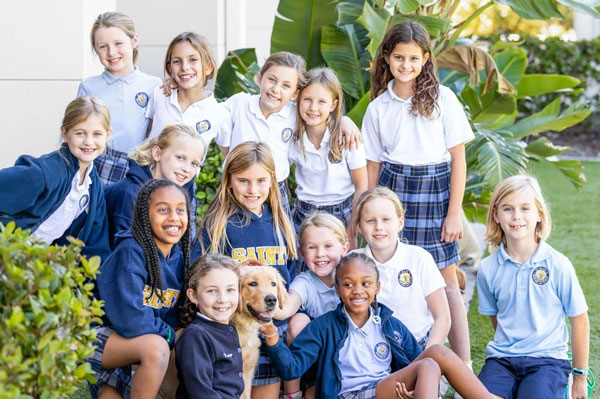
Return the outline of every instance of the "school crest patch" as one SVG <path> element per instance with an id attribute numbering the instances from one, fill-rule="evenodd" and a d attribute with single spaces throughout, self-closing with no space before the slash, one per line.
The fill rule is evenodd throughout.
<path id="1" fill-rule="evenodd" d="M 398 280 L 399 284 L 403 287 L 409 287 L 412 285 L 413 281 L 413 277 L 411 272 L 407 269 L 402 269 L 398 274 Z"/>
<path id="2" fill-rule="evenodd" d="M 147 106 L 149 98 L 147 93 L 143 92 L 140 92 L 135 95 L 135 100 L 136 104 L 142 108 L 144 108 Z"/>
<path id="3" fill-rule="evenodd" d="M 285 128 L 282 130 L 281 137 L 283 142 L 286 143 L 291 139 L 293 132 L 294 131 L 290 128 Z"/>
<path id="4" fill-rule="evenodd" d="M 384 342 L 379 342 L 381 343 L 376 344 L 374 349 L 374 353 L 377 358 L 383 360 L 387 358 L 389 356 L 390 352 L 390 347 L 388 343 Z"/>
<path id="5" fill-rule="evenodd" d="M 534 269 L 532 273 L 532 280 L 538 285 L 543 285 L 547 283 L 549 279 L 549 269 L 543 266 L 539 266 Z"/>
<path id="6" fill-rule="evenodd" d="M 393 332 L 394 338 L 397 342 L 402 342 L 402 338 L 400 333 L 399 332 L 394 330 Z"/>
<path id="7" fill-rule="evenodd" d="M 196 129 L 199 134 L 201 134 L 211 129 L 211 123 L 207 120 L 202 120 L 196 124 Z"/>
<path id="8" fill-rule="evenodd" d="M 84 209 L 87 205 L 89 202 L 89 196 L 87 193 L 80 198 L 79 203 L 80 209 Z"/>

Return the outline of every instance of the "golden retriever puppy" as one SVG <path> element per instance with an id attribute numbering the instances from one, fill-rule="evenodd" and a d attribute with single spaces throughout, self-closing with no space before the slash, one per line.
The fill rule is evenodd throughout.
<path id="1" fill-rule="evenodd" d="M 242 398 L 249 399 L 252 386 L 252 381 L 259 356 L 260 340 L 258 334 L 258 330 L 261 324 L 266 324 L 272 321 L 276 305 L 283 309 L 288 294 L 285 288 L 285 282 L 277 270 L 270 266 L 241 266 L 240 271 L 240 300 L 237 313 L 233 316 L 232 323 L 237 331 L 239 337 L 243 361 L 243 377 L 245 389 Z"/>

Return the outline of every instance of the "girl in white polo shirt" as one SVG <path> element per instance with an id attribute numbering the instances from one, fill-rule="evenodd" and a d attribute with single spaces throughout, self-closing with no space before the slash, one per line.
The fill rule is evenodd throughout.
<path id="1" fill-rule="evenodd" d="M 422 247 L 432 255 L 446 283 L 446 291 L 452 319 L 449 340 L 454 351 L 466 362 L 470 363 L 470 348 L 466 313 L 457 281 L 456 270 L 459 259 L 458 240 L 463 233 L 460 214 L 466 178 L 465 143 L 474 137 L 468 120 L 461 105 L 452 91 L 438 82 L 433 61 L 429 35 L 423 26 L 410 20 L 391 27 L 384 37 L 374 60 L 371 77 L 371 94 L 373 101 L 369 104 L 362 125 L 366 151 L 369 187 L 380 185 L 388 187 L 397 194 L 406 209 L 403 234 L 410 244 Z"/>
<path id="2" fill-rule="evenodd" d="M 375 187 L 364 192 L 360 197 L 355 208 L 354 226 L 366 241 L 367 247 L 353 251 L 363 253 L 376 261 L 381 277 L 381 290 L 377 299 L 393 310 L 394 316 L 403 322 L 417 340 L 421 349 L 437 344 L 444 344 L 450 328 L 450 313 L 444 289 L 445 283 L 430 254 L 422 248 L 404 243 L 401 237 L 404 214 L 404 210 L 396 194 L 384 187 Z"/>
<path id="3" fill-rule="evenodd" d="M 347 228 L 349 225 L 353 203 L 367 187 L 367 174 L 365 153 L 362 145 L 348 150 L 343 149 L 340 140 L 340 121 L 344 108 L 341 84 L 333 71 L 328 68 L 313 68 L 307 74 L 308 80 L 306 86 L 300 91 L 297 110 L 298 114 L 298 122 L 288 154 L 289 161 L 296 164 L 295 175 L 297 186 L 296 192 L 297 198 L 293 211 L 293 220 L 296 230 L 308 214 L 317 211 L 330 213 L 342 221 Z M 356 238 L 354 234 L 349 234 L 351 246 L 356 247 Z"/>
<path id="4" fill-rule="evenodd" d="M 224 105 L 217 103 L 213 92 L 205 90 L 206 83 L 216 76 L 216 63 L 209 44 L 201 35 L 193 32 L 183 32 L 175 37 L 170 43 L 166 53 L 164 67 L 171 82 L 176 84 L 177 88 L 170 90 L 168 96 L 163 95 L 163 90 L 159 85 L 155 88 L 153 96 L 147 108 L 146 115 L 151 121 L 148 132 L 149 137 L 157 137 L 166 126 L 174 124 L 184 124 L 190 126 L 198 133 L 205 143 L 207 148 L 215 137 L 226 134 L 230 127 L 230 115 Z"/>

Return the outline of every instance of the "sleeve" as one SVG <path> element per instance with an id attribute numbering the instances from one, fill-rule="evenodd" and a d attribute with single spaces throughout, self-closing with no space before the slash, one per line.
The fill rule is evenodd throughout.
<path id="1" fill-rule="evenodd" d="M 444 87 L 445 91 L 442 111 L 442 122 L 444 130 L 444 134 L 446 143 L 446 148 L 451 148 L 462 143 L 466 143 L 475 138 L 471 128 L 470 124 L 463 107 L 454 93 L 451 89 Z"/>
<path id="2" fill-rule="evenodd" d="M 229 110 L 223 103 L 219 103 L 218 105 L 220 109 L 219 110 L 222 115 L 221 120 L 217 129 L 215 140 L 218 145 L 224 147 L 229 147 L 230 143 L 231 134 L 232 128 L 232 121 L 231 114 Z"/>
<path id="3" fill-rule="evenodd" d="M 89 95 L 89 91 L 85 85 L 84 81 L 82 80 L 79 86 L 77 94 L 77 97 L 80 97 Z"/>
<path id="4" fill-rule="evenodd" d="M 145 113 L 145 118 L 150 119 L 154 119 L 155 105 L 155 99 L 158 95 L 162 95 L 162 91 L 160 89 L 160 85 L 154 89 L 154 90 L 148 102 Z M 158 94 L 157 91 L 161 91 Z"/>
<path id="5" fill-rule="evenodd" d="M 367 160 L 375 162 L 380 162 L 380 157 L 383 151 L 383 148 L 381 142 L 379 129 L 374 102 L 371 102 L 367 108 L 362 125 L 362 134 L 364 141 L 365 154 Z"/>
<path id="6" fill-rule="evenodd" d="M 423 294 L 426 297 L 435 291 L 446 286 L 445 282 L 431 254 L 424 250 L 420 254 L 420 259 L 419 264 L 422 275 L 420 277 Z"/>
<path id="7" fill-rule="evenodd" d="M 106 211 L 108 219 L 110 223 L 111 233 L 110 241 L 113 248 L 116 247 L 116 236 L 123 233 L 131 228 L 133 217 L 133 211 L 135 204 L 135 196 L 133 192 L 129 191 L 122 191 L 112 190 L 110 185 L 105 193 L 106 201 Z"/>
<path id="8" fill-rule="evenodd" d="M 293 380 L 300 377 L 318 360 L 322 347 L 322 337 L 320 337 L 320 325 L 314 321 L 307 325 L 291 344 L 289 348 L 281 338 L 275 346 L 266 346 L 270 356 L 277 369 L 285 381 Z"/>
<path id="9" fill-rule="evenodd" d="M 235 116 L 234 113 L 241 92 L 230 97 L 224 102 L 220 103 L 227 111 L 229 115 L 229 124 L 224 132 L 217 136 L 216 140 L 217 144 L 223 147 L 231 147 L 231 140 L 233 132 Z"/>
<path id="10" fill-rule="evenodd" d="M 212 385 L 213 375 L 213 365 L 216 360 L 214 349 L 210 342 L 209 338 L 203 332 L 193 328 L 185 330 L 183 335 L 178 341 L 176 345 L 176 362 L 180 383 L 184 384 L 189 399 L 221 399 L 220 394 L 214 390 Z"/>
<path id="11" fill-rule="evenodd" d="M 561 301 L 564 311 L 568 317 L 574 317 L 588 311 L 588 307 L 574 268 L 569 260 L 565 257 L 563 257 L 564 264 L 563 264 L 555 269 L 560 270 L 558 277 L 557 286 L 557 294 Z"/>
<path id="12" fill-rule="evenodd" d="M 147 334 L 154 334 L 164 337 L 172 347 L 174 335 L 173 328 L 155 314 L 152 307 L 143 305 L 148 288 L 145 283 L 146 279 L 141 271 L 145 269 L 145 257 L 129 244 L 130 239 L 121 243 L 101 267 L 98 279 L 98 288 L 101 298 L 104 302 L 104 309 L 107 317 L 117 333 L 126 338 L 131 338 Z"/>
<path id="13" fill-rule="evenodd" d="M 363 144 L 361 143 L 358 148 L 353 148 L 345 153 L 347 154 L 346 161 L 350 170 L 358 169 L 366 166 L 366 159 L 365 148 Z"/>
<path id="14" fill-rule="evenodd" d="M 485 272 L 484 268 L 482 268 L 483 264 L 480 264 L 479 270 L 477 274 L 477 287 L 479 306 L 479 313 L 483 315 L 494 316 L 498 314 L 497 302 L 490 289 L 489 284 L 489 280 Z"/>
<path id="15" fill-rule="evenodd" d="M 296 291 L 301 298 L 301 307 L 305 310 L 310 300 L 311 302 L 310 287 L 311 285 L 308 277 L 305 273 L 301 273 L 295 277 L 290 285 L 289 289 Z"/>
<path id="16" fill-rule="evenodd" d="M 16 161 L 15 166 L 6 168 L 0 170 L 0 213 L 14 214 L 34 206 L 44 191 L 46 185 L 44 172 L 38 163 L 34 162 L 35 158 L 28 156 L 22 156 Z M 22 183 L 27 181 L 27 185 Z"/>
<path id="17" fill-rule="evenodd" d="M 107 214 L 106 213 L 106 204 L 102 190 L 100 190 L 100 195 L 96 197 L 96 201 L 94 213 L 92 216 L 91 212 L 88 217 L 94 217 L 93 223 L 84 244 L 85 243 L 81 253 L 87 257 L 94 256 L 100 256 L 102 261 L 106 260 L 110 254 L 111 251 L 109 241 L 109 230 Z"/>

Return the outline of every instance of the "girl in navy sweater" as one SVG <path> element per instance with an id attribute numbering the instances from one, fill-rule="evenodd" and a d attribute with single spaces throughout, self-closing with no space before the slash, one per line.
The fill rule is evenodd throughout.
<path id="1" fill-rule="evenodd" d="M 233 149 L 229 154 L 224 167 L 223 179 L 211 204 L 203 220 L 202 242 L 204 252 L 225 254 L 242 263 L 271 265 L 277 269 L 285 281 L 289 283 L 294 277 L 293 260 L 296 256 L 295 237 L 294 229 L 283 207 L 275 173 L 275 162 L 267 144 L 260 142 L 244 142 Z M 278 398 L 281 378 L 273 367 L 267 354 L 263 348 L 253 383 L 252 396 L 264 398 Z M 287 321 L 277 321 L 278 328 L 282 332 L 287 328 Z"/>
<path id="2" fill-rule="evenodd" d="M 80 239 L 85 244 L 82 253 L 87 256 L 98 255 L 104 259 L 110 252 L 108 241 L 108 228 L 102 183 L 94 166 L 94 160 L 104 152 L 107 141 L 111 135 L 109 110 L 103 101 L 92 95 L 75 99 L 66 108 L 61 127 L 61 136 L 64 142 L 58 150 L 37 158 L 27 155 L 18 158 L 14 166 L 0 170 L 0 223 L 6 224 L 11 221 L 23 229 L 30 229 L 33 237 L 38 238 L 49 244 L 66 245 L 68 235 Z"/>
<path id="3" fill-rule="evenodd" d="M 200 257 L 194 263 L 187 285 L 187 298 L 181 314 L 182 326 L 187 328 L 176 343 L 176 359 L 179 384 L 176 399 L 214 399 L 239 398 L 244 389 L 242 374 L 242 355 L 238 335 L 234 327 L 229 324 L 231 317 L 237 308 L 239 300 L 239 268 L 237 262 L 226 256 L 214 254 Z"/>
<path id="4" fill-rule="evenodd" d="M 485 399 L 493 397 L 456 354 L 441 344 L 433 345 L 422 352 L 416 340 L 404 325 L 392 315 L 392 311 L 384 305 L 377 303 L 376 298 L 380 288 L 379 272 L 373 260 L 363 254 L 353 253 L 341 259 L 336 271 L 336 291 L 342 302 L 336 310 L 327 313 L 311 322 L 292 343 L 288 349 L 272 323 L 262 328 L 269 353 L 276 367 L 285 379 L 298 378 L 315 363 L 317 368 L 316 398 L 363 399 L 396 397 L 401 398 L 438 398 L 438 387 L 441 374 L 445 375 L 457 392 L 467 399 Z"/>
<path id="5" fill-rule="evenodd" d="M 189 200 L 184 189 L 169 180 L 151 180 L 142 186 L 136 199 L 131 234 L 124 236 L 115 249 L 101 267 L 97 282 L 100 299 L 104 300 L 104 325 L 97 328 L 98 343 L 90 361 L 98 381 L 89 387 L 93 398 L 101 397 L 148 398 L 155 397 L 166 371 L 175 336 L 174 330 L 178 325 L 180 302 L 180 292 L 183 288 L 184 274 L 189 268 L 190 239 L 188 230 L 190 210 Z M 136 372 L 132 375 L 132 364 L 137 364 Z"/>
<path id="6" fill-rule="evenodd" d="M 106 205 L 106 210 L 108 218 L 110 243 L 113 249 L 119 236 L 131 228 L 133 210 L 136 196 L 142 184 L 151 179 L 167 179 L 185 188 L 191 201 L 191 220 L 195 222 L 195 188 L 194 179 L 200 167 L 206 148 L 204 142 L 196 132 L 188 126 L 176 124 L 167 126 L 158 136 L 147 140 L 135 148 L 133 152 L 129 154 L 130 159 L 128 169 L 125 178 L 108 186 L 105 191 Z M 193 238 L 195 231 L 193 223 L 190 232 Z"/>

